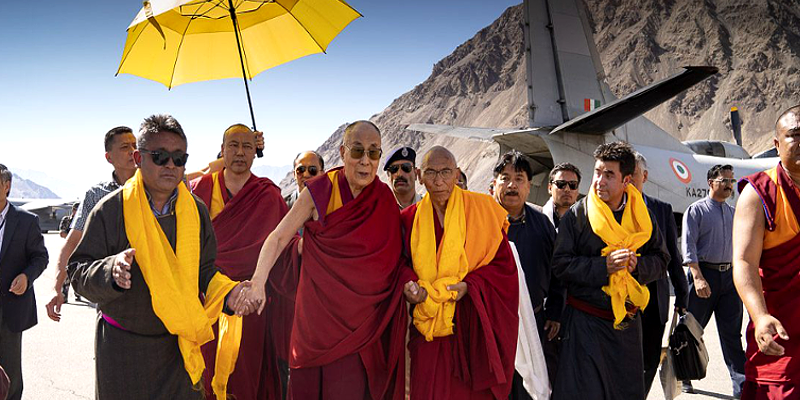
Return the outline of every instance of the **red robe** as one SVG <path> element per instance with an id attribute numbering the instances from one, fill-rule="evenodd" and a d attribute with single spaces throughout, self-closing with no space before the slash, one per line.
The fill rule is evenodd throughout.
<path id="1" fill-rule="evenodd" d="M 510 392 L 514 368 L 518 330 L 518 281 L 516 265 L 505 233 L 494 259 L 488 264 L 466 275 L 464 279 L 468 287 L 467 295 L 458 301 L 454 320 L 455 335 L 435 338 L 428 343 L 412 324 L 409 345 L 411 356 L 411 400 L 435 399 L 439 400 L 456 399 L 507 399 Z M 417 209 L 416 204 L 403 210 L 401 214 L 406 248 L 410 248 L 411 231 Z M 437 245 L 441 242 L 444 230 L 434 211 L 435 230 Z"/>
<path id="2" fill-rule="evenodd" d="M 749 322 L 746 333 L 747 342 L 745 372 L 747 381 L 768 385 L 782 385 L 797 386 L 800 382 L 800 233 L 792 238 L 776 246 L 762 251 L 759 269 L 765 301 L 769 313 L 780 321 L 790 337 L 789 342 L 776 337 L 776 342 L 785 348 L 784 357 L 768 356 L 760 352 L 754 337 L 754 327 L 752 321 Z M 766 229 L 771 232 L 776 231 L 780 214 L 787 212 L 778 201 L 778 191 L 780 187 L 795 217 L 800 219 L 800 200 L 796 186 L 779 163 L 777 170 L 777 184 L 763 171 L 744 178 L 740 184 L 740 192 L 746 183 L 750 183 L 761 198 L 766 218 Z"/>
<path id="3" fill-rule="evenodd" d="M 404 343 L 407 320 L 402 292 L 403 284 L 416 278 L 401 260 L 402 243 L 399 213 L 393 194 L 387 185 L 376 179 L 354 199 L 341 170 L 338 182 L 343 206 L 325 216 L 333 186 L 326 173 L 305 183 L 319 213 L 319 220 L 305 223 L 303 234 L 303 260 L 296 296 L 295 316 L 291 340 L 290 366 L 292 370 L 289 390 L 294 399 L 352 399 L 357 391 L 348 388 L 367 385 L 371 399 L 402 399 L 404 392 Z M 353 384 L 336 386 L 344 378 Z"/>
<path id="4" fill-rule="evenodd" d="M 231 279 L 240 281 L 250 279 L 255 270 L 261 247 L 266 239 L 288 211 L 279 189 L 271 180 L 252 175 L 238 193 L 231 199 L 224 183 L 224 173 L 219 173 L 219 183 L 225 207 L 212 221 L 217 241 L 217 254 L 215 265 Z M 276 361 L 276 343 L 273 337 L 273 327 L 291 326 L 291 319 L 273 322 L 274 316 L 267 312 L 260 315 L 254 313 L 244 317 L 240 350 L 234 370 L 228 381 L 228 393 L 238 400 L 259 399 L 281 399 L 281 388 Z M 216 341 L 212 341 L 201 347 L 206 365 L 204 380 L 208 400 L 214 400 L 214 395 L 211 386 L 215 365 Z M 193 193 L 210 206 L 214 181 L 210 173 L 192 182 Z M 295 270 L 299 264 L 295 239 L 284 251 L 276 264 L 278 270 Z"/>

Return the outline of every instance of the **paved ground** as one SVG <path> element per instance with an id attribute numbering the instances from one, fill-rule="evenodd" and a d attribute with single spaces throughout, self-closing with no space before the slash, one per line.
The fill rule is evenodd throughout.
<path id="1" fill-rule="evenodd" d="M 46 315 L 44 306 L 52 296 L 52 286 L 54 278 L 55 260 L 64 241 L 57 234 L 47 234 L 45 239 L 51 258 L 51 264 L 45 272 L 35 283 L 34 288 L 36 292 L 39 314 L 39 324 L 23 334 L 23 370 L 25 382 L 24 399 L 53 400 L 94 399 L 94 370 L 93 349 L 94 331 L 96 314 L 94 309 L 83 303 L 77 303 L 73 300 L 62 308 L 62 321 L 58 323 L 51 321 Z M 691 395 L 683 394 L 678 397 L 685 400 L 714 398 L 727 399 L 732 392 L 728 374 L 723 362 L 713 318 L 706 331 L 705 338 L 711 357 L 707 379 L 693 383 L 699 394 Z M 660 385 L 656 382 L 647 400 L 663 399 Z"/>

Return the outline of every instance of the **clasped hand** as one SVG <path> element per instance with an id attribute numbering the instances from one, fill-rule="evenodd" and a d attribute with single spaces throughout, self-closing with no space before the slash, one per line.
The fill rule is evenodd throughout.
<path id="1" fill-rule="evenodd" d="M 259 284 L 249 281 L 242 282 L 233 289 L 228 300 L 228 307 L 238 315 L 247 315 L 255 311 L 260 315 L 263 310 L 266 303 L 265 285 Z"/>
<path id="2" fill-rule="evenodd" d="M 626 268 L 631 273 L 636 270 L 638 259 L 634 251 L 626 249 L 620 249 L 612 252 L 606 256 L 606 260 L 607 272 L 609 276 L 617 272 Z"/>

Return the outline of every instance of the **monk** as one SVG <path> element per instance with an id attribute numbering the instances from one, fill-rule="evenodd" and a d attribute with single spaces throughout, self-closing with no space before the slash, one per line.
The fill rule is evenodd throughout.
<path id="1" fill-rule="evenodd" d="M 380 130 L 370 121 L 358 121 L 346 126 L 339 152 L 344 164 L 308 181 L 291 210 L 264 243 L 247 297 L 264 305 L 265 296 L 263 285 L 271 275 L 280 272 L 273 268 L 279 253 L 303 226 L 302 263 L 296 290 L 295 314 L 291 337 L 289 396 L 295 400 L 316 399 L 401 399 L 404 395 L 404 343 L 407 318 L 402 297 L 404 284 L 415 278 L 401 259 L 402 243 L 399 211 L 390 188 L 375 177 L 382 152 Z"/>
<path id="2" fill-rule="evenodd" d="M 426 153 L 421 164 L 420 183 L 426 186 L 427 193 L 421 201 L 404 209 L 401 214 L 407 251 L 418 279 L 405 287 L 406 298 L 413 306 L 413 324 L 410 335 L 409 348 L 411 359 L 411 399 L 507 399 L 511 389 L 517 344 L 519 291 L 517 268 L 506 234 L 508 228 L 507 211 L 489 196 L 463 190 L 456 185 L 460 173 L 453 154 L 443 147 L 436 146 Z"/>
<path id="3" fill-rule="evenodd" d="M 224 131 L 221 148 L 224 164 L 223 170 L 209 174 L 191 182 L 193 193 L 209 206 L 211 219 L 217 240 L 217 254 L 215 265 L 226 275 L 237 282 L 250 279 L 255 269 L 261 246 L 287 212 L 288 208 L 280 195 L 280 190 L 270 179 L 257 177 L 250 172 L 256 152 L 256 133 L 243 124 L 234 124 Z M 285 361 L 288 350 L 288 337 L 294 305 L 292 299 L 278 298 L 272 293 L 274 301 L 270 302 L 271 312 L 259 315 L 253 314 L 244 317 L 241 344 L 234 371 L 228 380 L 228 393 L 239 400 L 278 399 L 282 398 L 282 388 L 277 360 L 279 353 Z M 207 400 L 215 400 L 211 385 L 217 356 L 217 343 L 213 340 L 202 347 L 207 368 L 204 374 Z M 289 245 L 278 263 L 295 263 L 285 268 L 291 270 L 296 269 L 299 262 L 295 246 Z M 287 303 L 282 313 L 275 305 L 279 302 Z M 279 331 L 281 338 L 276 342 L 275 336 Z"/>
<path id="4" fill-rule="evenodd" d="M 746 332 L 747 347 L 746 351 L 745 376 L 742 399 L 800 399 L 800 340 L 800 221 L 800 148 L 800 104 L 784 112 L 777 121 L 774 143 L 781 161 L 776 167 L 746 177 L 738 184 L 741 195 L 734 217 L 733 232 L 733 273 L 734 283 L 750 316 Z"/>
<path id="5" fill-rule="evenodd" d="M 645 399 L 645 392 L 640 310 L 649 304 L 647 284 L 666 277 L 666 268 L 670 258 L 652 212 L 647 207 L 641 194 L 630 181 L 636 166 L 635 153 L 631 146 L 622 142 L 601 144 L 594 152 L 595 163 L 593 180 L 588 195 L 561 217 L 553 258 L 553 272 L 567 288 L 567 305 L 564 318 L 562 348 L 552 395 L 553 400 L 572 399 L 576 400 L 593 399 L 616 400 Z"/>
<path id="6" fill-rule="evenodd" d="M 145 119 L 140 128 L 137 149 L 133 155 L 138 171 L 123 187 L 107 195 L 91 212 L 80 242 L 70 258 L 68 270 L 75 291 L 98 306 L 96 338 L 96 399 L 204 399 L 201 380 L 205 366 L 200 347 L 216 337 L 212 327 L 217 320 L 226 328 L 220 334 L 219 349 L 225 362 L 217 364 L 213 387 L 218 399 L 225 399 L 227 378 L 234 366 L 230 361 L 238 352 L 241 318 L 227 315 L 243 311 L 242 307 L 229 310 L 225 303 L 240 304 L 241 291 L 247 284 L 233 282 L 214 267 L 217 243 L 206 206 L 189 192 L 182 180 L 187 159 L 187 139 L 180 124 L 170 115 L 155 115 Z"/>

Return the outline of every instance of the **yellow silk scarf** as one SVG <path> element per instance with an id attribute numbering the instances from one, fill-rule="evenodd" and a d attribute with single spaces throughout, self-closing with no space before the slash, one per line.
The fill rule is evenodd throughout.
<path id="1" fill-rule="evenodd" d="M 126 234 L 131 246 L 136 250 L 135 259 L 150 290 L 154 312 L 162 321 L 170 333 L 178 336 L 178 342 L 186 370 L 193 384 L 199 383 L 205 364 L 199 347 L 214 338 L 212 327 L 221 314 L 225 297 L 236 284 L 220 273 L 215 274 L 209 284 L 204 305 L 199 301 L 200 223 L 199 213 L 194 199 L 183 184 L 178 185 L 178 195 L 175 207 L 177 226 L 176 251 L 175 253 L 152 212 L 145 193 L 141 172 L 137 171 L 134 177 L 123 186 L 123 210 Z M 217 366 L 217 374 L 222 368 L 223 381 L 214 388 L 217 397 L 224 400 L 228 375 L 233 369 L 238 349 L 241 330 L 241 317 L 228 318 L 227 334 L 220 333 L 220 341 L 225 343 L 216 351 L 223 353 L 224 366 Z M 229 362 L 233 357 L 234 363 Z"/>
<path id="2" fill-rule="evenodd" d="M 467 191 L 454 187 L 448 202 L 443 223 L 444 233 L 437 253 L 437 247 L 434 223 L 434 211 L 430 195 L 426 194 L 418 204 L 412 227 L 410 245 L 414 269 L 419 279 L 418 284 L 427 291 L 428 295 L 424 302 L 416 305 L 413 317 L 415 326 L 425 337 L 426 341 L 432 341 L 434 337 L 443 337 L 453 334 L 453 319 L 455 311 L 457 292 L 447 290 L 447 286 L 461 282 L 467 274 L 491 262 L 494 258 L 503 236 L 502 232 L 508 228 L 507 212 L 489 196 Z"/>
<path id="3" fill-rule="evenodd" d="M 647 207 L 641 194 L 632 184 L 628 184 L 626 189 L 627 201 L 623 213 L 621 224 L 616 221 L 612 212 L 606 203 L 599 198 L 594 187 L 590 190 L 587 201 L 587 211 L 590 224 L 594 233 L 600 237 L 607 246 L 601 250 L 601 256 L 606 256 L 612 252 L 621 249 L 627 249 L 635 252 L 650 239 L 652 232 L 652 224 Z M 615 318 L 614 323 L 615 329 L 621 329 L 621 323 L 627 315 L 625 304 L 628 299 L 635 306 L 644 309 L 649 301 L 649 291 L 645 285 L 640 285 L 627 270 L 623 269 L 612 274 L 609 278 L 609 284 L 601 289 L 611 297 L 612 309 Z"/>
<path id="4" fill-rule="evenodd" d="M 224 400 L 226 397 L 226 388 L 229 375 L 233 372 L 238 356 L 242 333 L 242 328 L 241 317 L 233 316 L 229 316 L 224 313 L 219 313 L 218 330 L 219 334 L 215 359 L 215 370 L 212 381 L 212 388 L 218 400 Z M 223 171 L 219 171 L 212 174 L 213 183 L 210 210 L 210 216 L 213 220 L 217 215 L 223 211 L 225 204 L 220 183 L 219 174 Z M 227 349 L 221 352 L 220 349 Z"/>
<path id="5" fill-rule="evenodd" d="M 221 187 L 219 181 L 219 177 L 220 171 L 212 173 L 213 186 L 212 191 L 211 205 L 210 203 L 209 207 L 210 217 L 213 220 L 223 210 L 225 205 L 221 190 Z"/>

